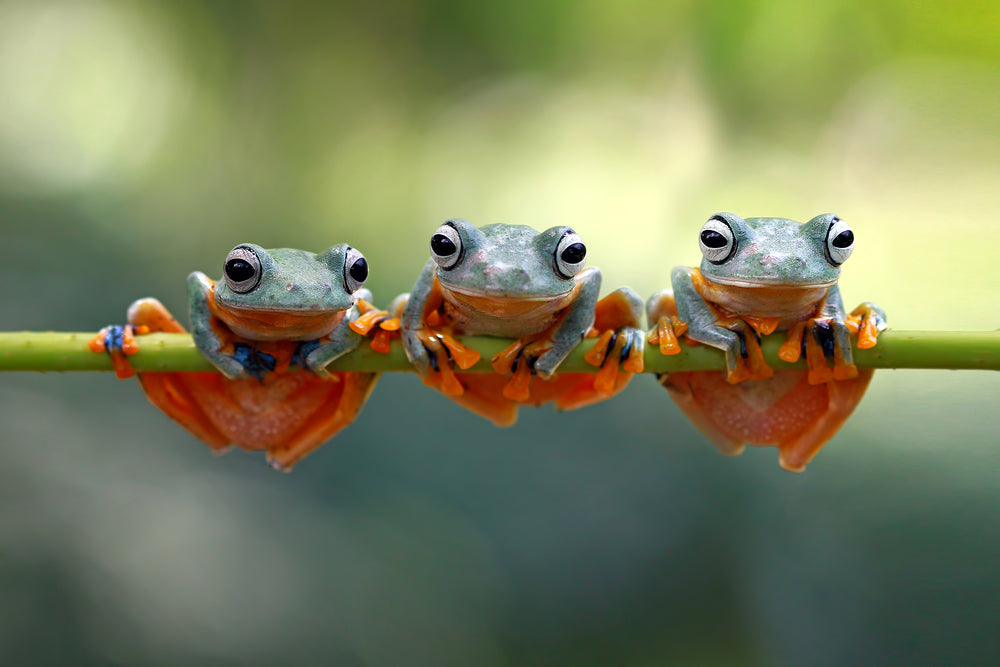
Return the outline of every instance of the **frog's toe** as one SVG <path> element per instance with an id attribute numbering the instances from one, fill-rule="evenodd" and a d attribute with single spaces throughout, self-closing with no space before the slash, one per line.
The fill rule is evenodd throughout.
<path id="1" fill-rule="evenodd" d="M 521 355 L 516 358 L 512 368 L 513 375 L 503 389 L 502 394 L 505 398 L 517 402 L 522 402 L 527 401 L 530 397 L 530 384 L 531 376 L 536 373 L 537 359 L 525 355 Z"/>
<path id="2" fill-rule="evenodd" d="M 608 330 L 603 333 L 584 357 L 587 362 L 600 367 L 594 380 L 594 389 L 602 393 L 612 393 L 617 387 L 616 379 L 620 373 L 629 374 L 642 371 L 644 366 L 645 332 L 636 327 L 624 327 L 617 330 Z"/>
<path id="3" fill-rule="evenodd" d="M 284 462 L 275 454 L 269 451 L 266 456 L 266 460 L 269 467 L 276 471 L 284 473 L 291 473 L 293 466 Z"/>
<path id="4" fill-rule="evenodd" d="M 319 377 L 326 379 L 337 377 L 326 370 L 326 366 L 331 363 L 331 355 L 324 353 L 323 346 L 317 338 L 313 340 L 303 341 L 298 344 L 291 360 L 290 364 L 295 365 Z"/>
<path id="5" fill-rule="evenodd" d="M 646 340 L 646 336 L 644 331 L 637 327 L 630 327 L 623 331 L 627 341 L 627 345 L 623 345 L 620 355 L 623 369 L 627 372 L 632 373 L 641 373 L 644 369 L 644 355 Z"/>
<path id="6" fill-rule="evenodd" d="M 804 336 L 802 342 L 808 367 L 808 380 L 810 384 L 819 384 L 833 380 L 843 380 L 857 377 L 858 371 L 853 362 L 853 354 L 850 346 L 849 331 L 845 323 L 818 317 L 807 325 L 808 335 Z"/>
<path id="7" fill-rule="evenodd" d="M 426 385 L 431 386 L 448 395 L 458 396 L 464 394 L 464 388 L 452 369 L 453 356 L 450 347 L 444 340 L 445 336 L 440 334 L 419 337 L 413 349 L 406 347 L 408 356 Z M 448 337 L 448 342 L 458 342 Z"/>
<path id="8" fill-rule="evenodd" d="M 732 384 L 748 380 L 766 379 L 773 376 L 773 370 L 764 359 L 760 344 L 760 336 L 753 327 L 744 325 L 730 331 L 735 334 L 726 351 L 727 363 L 727 381 Z"/>
<path id="9" fill-rule="evenodd" d="M 132 325 L 110 325 L 101 329 L 88 343 L 89 349 L 96 353 L 107 352 L 112 362 L 116 376 L 120 379 L 125 379 L 135 375 L 135 371 L 127 359 L 127 355 L 132 355 L 139 351 L 139 347 L 134 338 L 134 329 Z"/>
<path id="10" fill-rule="evenodd" d="M 425 376 L 430 372 L 429 351 L 420 341 L 405 334 L 402 338 L 404 346 L 404 351 L 408 359 L 415 369 L 420 375 Z"/>
<path id="11" fill-rule="evenodd" d="M 872 302 L 864 302 L 854 309 L 846 324 L 858 335 L 857 347 L 861 349 L 868 349 L 876 345 L 878 335 L 888 327 L 884 310 Z"/>
<path id="12" fill-rule="evenodd" d="M 546 380 L 551 379 L 559 365 L 563 359 L 556 350 L 549 350 L 532 360 L 531 369 L 533 373 Z"/>
<path id="13" fill-rule="evenodd" d="M 656 322 L 650 331 L 647 339 L 650 344 L 657 345 L 662 355 L 672 355 L 681 353 L 679 337 L 686 332 L 688 325 L 675 315 L 667 316 L 665 315 L 651 321 Z"/>
<path id="14" fill-rule="evenodd" d="M 234 343 L 234 354 L 230 357 L 223 356 L 216 364 L 217 368 L 229 378 L 233 378 L 245 375 L 261 380 L 276 368 L 276 360 L 274 356 L 263 352 L 244 343 Z"/>

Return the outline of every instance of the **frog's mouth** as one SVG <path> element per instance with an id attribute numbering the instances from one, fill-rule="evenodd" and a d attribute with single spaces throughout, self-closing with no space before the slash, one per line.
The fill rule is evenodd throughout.
<path id="1" fill-rule="evenodd" d="M 705 279 L 710 282 L 724 285 L 745 288 L 767 288 L 800 289 L 807 290 L 831 287 L 837 283 L 836 279 L 820 282 L 798 283 L 790 283 L 776 277 L 772 279 L 757 277 L 750 279 L 742 279 L 738 277 L 721 277 L 702 274 Z"/>
<path id="2" fill-rule="evenodd" d="M 570 289 L 558 293 L 541 295 L 508 294 L 500 292 L 495 293 L 441 285 L 442 292 L 445 300 L 466 311 L 473 311 L 497 318 L 513 318 L 541 311 L 554 312 L 563 308 L 575 297 L 578 287 L 575 283 Z"/>

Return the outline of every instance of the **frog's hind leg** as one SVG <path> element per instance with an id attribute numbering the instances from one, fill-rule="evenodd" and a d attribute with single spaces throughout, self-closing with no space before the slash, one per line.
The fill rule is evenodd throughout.
<path id="1" fill-rule="evenodd" d="M 216 453 L 222 453 L 230 448 L 230 439 L 220 431 L 205 413 L 196 395 L 202 391 L 212 391 L 212 386 L 224 381 L 222 376 L 214 372 L 194 373 L 168 372 L 145 372 L 139 374 L 139 381 L 149 400 L 166 414 L 208 445 Z M 138 330 L 144 326 L 147 332 L 182 333 L 186 330 L 156 298 L 144 298 L 136 301 L 129 307 L 127 316 L 129 324 Z"/>
<path id="2" fill-rule="evenodd" d="M 208 416 L 202 407 L 198 395 L 206 392 L 215 393 L 222 390 L 212 390 L 213 385 L 226 381 L 220 374 L 213 372 L 183 373 L 177 372 L 145 372 L 138 375 L 139 381 L 149 401 L 196 437 L 204 442 L 212 449 L 213 453 L 220 454 L 231 448 L 232 444 L 230 438 L 223 433 Z"/>
<path id="3" fill-rule="evenodd" d="M 96 353 L 107 353 L 112 361 L 116 375 L 120 380 L 134 376 L 135 372 L 127 358 L 141 350 L 135 336 L 153 332 L 184 332 L 183 328 L 159 301 L 153 298 L 144 298 L 136 301 L 129 307 L 127 315 L 127 326 L 113 325 L 102 328 L 88 343 L 90 350 Z"/>
<path id="4" fill-rule="evenodd" d="M 464 373 L 459 375 L 463 389 L 463 393 L 459 395 L 448 395 L 448 398 L 465 408 L 491 421 L 495 426 L 502 427 L 512 426 L 517 420 L 519 404 L 504 397 L 504 391 L 508 384 L 508 378 L 495 373 Z"/>
<path id="5" fill-rule="evenodd" d="M 329 397 L 293 436 L 281 447 L 267 449 L 267 463 L 277 470 L 287 472 L 301 459 L 333 437 L 354 420 L 360 411 L 374 387 L 378 374 L 372 373 L 340 373 L 337 380 L 315 380 L 329 392 Z"/>
<path id="6" fill-rule="evenodd" d="M 588 362 L 599 367 L 593 381 L 593 389 L 608 397 L 621 390 L 634 373 L 644 370 L 645 333 L 641 328 L 643 313 L 643 303 L 634 291 L 628 288 L 620 288 L 596 303 L 593 329 L 600 337 L 585 357 Z"/>
<path id="7" fill-rule="evenodd" d="M 724 432 L 698 399 L 692 383 L 696 378 L 709 379 L 705 372 L 677 372 L 666 374 L 660 374 L 657 379 L 667 390 L 673 400 L 695 426 L 703 434 L 713 443 L 722 454 L 729 456 L 738 456 L 746 449 L 744 442 Z M 724 374 L 709 371 L 713 376 L 717 376 L 716 383 L 722 391 L 726 391 L 721 385 L 727 385 Z"/>
<path id="8" fill-rule="evenodd" d="M 179 323 L 159 300 L 150 297 L 136 300 L 130 306 L 127 312 L 127 321 L 136 328 L 145 327 L 147 332 L 181 333 L 185 332 L 184 327 Z"/>
<path id="9" fill-rule="evenodd" d="M 679 339 L 686 331 L 689 325 L 679 318 L 675 298 L 672 290 L 663 290 L 653 295 L 647 302 L 646 307 L 647 322 L 651 328 L 647 340 L 650 344 L 657 345 L 662 355 L 672 355 L 680 353 L 681 349 Z"/>
<path id="10" fill-rule="evenodd" d="M 874 373 L 873 369 L 859 369 L 857 377 L 847 380 L 836 380 L 825 383 L 829 394 L 827 409 L 801 433 L 779 444 L 779 462 L 782 467 L 793 472 L 801 472 L 827 441 L 834 436 L 860 402 Z"/>

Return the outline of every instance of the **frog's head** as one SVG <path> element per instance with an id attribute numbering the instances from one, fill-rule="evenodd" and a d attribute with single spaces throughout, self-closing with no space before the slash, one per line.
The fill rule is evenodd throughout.
<path id="1" fill-rule="evenodd" d="M 440 226 L 431 237 L 430 248 L 433 261 L 437 264 L 436 276 L 446 295 L 466 303 L 474 301 L 477 309 L 490 309 L 483 304 L 519 304 L 527 311 L 535 304 L 549 303 L 571 295 L 577 288 L 576 276 L 584 269 L 586 246 L 573 230 L 564 226 L 555 227 L 539 232 L 528 226 L 495 224 L 478 228 L 465 220 L 453 219 Z"/>
<path id="2" fill-rule="evenodd" d="M 221 318 L 239 335 L 259 339 L 263 338 L 312 339 L 329 333 L 356 302 L 354 294 L 364 283 L 368 275 L 368 264 L 361 253 L 345 244 L 334 246 L 319 254 L 288 248 L 266 250 L 254 244 L 239 244 L 226 256 L 223 269 L 223 279 L 216 283 L 214 294 Z"/>
<path id="3" fill-rule="evenodd" d="M 835 284 L 840 274 L 840 267 L 853 251 L 854 237 L 849 225 L 833 214 L 820 215 L 805 223 L 781 218 L 743 218 L 726 212 L 713 215 L 700 230 L 699 244 L 704 257 L 700 269 L 703 276 L 714 282 L 741 287 L 774 286 L 822 287 Z"/>

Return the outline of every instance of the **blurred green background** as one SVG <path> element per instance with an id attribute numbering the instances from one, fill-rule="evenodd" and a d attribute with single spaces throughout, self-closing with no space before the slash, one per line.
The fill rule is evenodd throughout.
<path id="1" fill-rule="evenodd" d="M 604 0 L 468 3 L 451 0 L 286 4 L 262 2 L 83 3 L 0 2 L 0 329 L 91 330 L 122 319 L 131 299 L 152 294 L 183 314 L 185 274 L 196 268 L 217 276 L 227 250 L 242 241 L 315 250 L 346 241 L 366 253 L 378 302 L 408 289 L 426 258 L 428 234 L 445 218 L 577 228 L 604 274 L 605 292 L 627 283 L 646 296 L 667 284 L 670 267 L 699 261 L 695 234 L 707 216 L 719 210 L 801 219 L 834 211 L 851 223 L 859 241 L 841 282 L 846 302 L 877 301 L 899 329 L 994 329 L 1000 325 L 1000 14 L 996 2 L 738 0 L 734 2 Z M 662 665 L 999 664 L 1000 375 L 974 372 L 880 371 L 856 414 L 802 476 L 783 472 L 772 448 L 726 460 L 695 432 L 649 375 L 637 378 L 619 399 L 571 414 L 527 409 L 513 429 L 497 430 L 401 373 L 384 376 L 357 423 L 286 476 L 271 472 L 260 455 L 235 452 L 219 459 L 147 403 L 137 386 L 105 374 L 0 376 L 0 662 L 11 664 Z"/>

